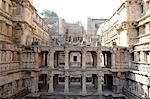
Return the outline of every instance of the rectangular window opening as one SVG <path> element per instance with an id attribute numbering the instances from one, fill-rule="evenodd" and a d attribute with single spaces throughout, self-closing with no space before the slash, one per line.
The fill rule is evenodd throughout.
<path id="1" fill-rule="evenodd" d="M 77 60 L 77 56 L 73 56 L 73 61 L 76 62 Z"/>

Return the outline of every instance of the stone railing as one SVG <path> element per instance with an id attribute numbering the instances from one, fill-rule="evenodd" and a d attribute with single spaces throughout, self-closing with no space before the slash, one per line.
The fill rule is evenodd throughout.
<path id="1" fill-rule="evenodd" d="M 96 68 L 98 66 L 96 66 L 91 63 L 86 63 L 86 67 L 89 68 Z"/>
<path id="2" fill-rule="evenodd" d="M 128 62 L 116 62 L 116 64 L 114 66 L 113 64 L 111 68 L 116 69 L 129 69 L 129 67 L 130 63 Z"/>
<path id="3" fill-rule="evenodd" d="M 23 62 L 22 63 L 22 69 L 29 69 L 36 68 L 37 67 L 34 61 L 29 61 L 31 62 L 25 61 Z"/>
<path id="4" fill-rule="evenodd" d="M 1 63 L 0 64 L 0 74 L 11 72 L 16 71 L 18 71 L 22 69 L 35 69 L 37 67 L 35 63 L 36 62 L 22 62 L 22 65 L 20 61 L 15 61 L 13 62 L 7 62 L 3 63 L 5 62 Z"/>
<path id="5" fill-rule="evenodd" d="M 150 63 L 132 63 L 131 68 L 131 69 L 140 71 L 145 72 L 150 72 Z"/>
<path id="6" fill-rule="evenodd" d="M 144 33 L 138 37 L 140 38 L 139 41 L 141 43 L 143 43 L 150 42 L 150 33 Z"/>
<path id="7" fill-rule="evenodd" d="M 10 62 L 0 63 L 0 74 L 6 72 L 14 71 L 15 70 L 19 70 L 20 68 L 20 62 L 18 61 L 14 61 L 16 62 Z"/>
<path id="8" fill-rule="evenodd" d="M 133 93 L 126 88 L 123 88 L 122 90 L 124 95 L 128 97 L 130 99 L 144 99 L 140 96 L 139 96 L 135 93 Z"/>
<path id="9" fill-rule="evenodd" d="M 22 97 L 28 94 L 28 88 L 26 87 L 16 90 L 13 94 L 12 91 L 9 95 L 8 91 L 3 92 L 1 96 L 0 95 L 0 99 L 2 98 L 3 99 L 14 99 L 20 97 Z"/>
<path id="10" fill-rule="evenodd" d="M 77 68 L 81 67 L 81 63 L 79 62 L 71 62 L 70 65 L 71 68 Z"/>

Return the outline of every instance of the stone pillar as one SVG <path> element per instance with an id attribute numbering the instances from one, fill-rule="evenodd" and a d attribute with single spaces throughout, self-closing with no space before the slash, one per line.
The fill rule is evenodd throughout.
<path id="1" fill-rule="evenodd" d="M 65 87 L 64 91 L 65 93 L 69 93 L 69 76 L 67 74 L 65 77 Z"/>
<path id="2" fill-rule="evenodd" d="M 108 54 L 104 53 L 104 65 L 107 66 L 107 55 Z"/>
<path id="3" fill-rule="evenodd" d="M 146 14 L 148 15 L 150 12 L 150 0 L 145 0 L 146 4 L 146 10 L 147 10 Z"/>
<path id="4" fill-rule="evenodd" d="M 2 63 L 1 65 L 2 61 L 1 62 L 2 58 L 2 53 L 0 49 L 0 65 L 1 63 L 0 68 L 0 72 L 2 72 Z M 22 66 L 22 65 L 21 64 L 21 66 Z"/>
<path id="5" fill-rule="evenodd" d="M 150 12 L 150 0 L 148 0 L 149 2 L 148 1 L 149 5 L 148 12 Z"/>
<path id="6" fill-rule="evenodd" d="M 98 51 L 97 54 L 97 68 L 100 68 L 102 64 L 101 53 L 102 55 L 101 51 Z"/>
<path id="7" fill-rule="evenodd" d="M 69 69 L 69 51 L 66 50 L 65 53 L 65 69 Z"/>
<path id="8" fill-rule="evenodd" d="M 48 82 L 49 86 L 48 93 L 53 93 L 54 91 L 53 80 L 53 76 L 55 75 L 52 74 L 47 76 L 49 76 L 49 81 Z"/>
<path id="9" fill-rule="evenodd" d="M 101 95 L 102 93 L 102 84 L 103 80 L 102 79 L 102 75 L 98 75 L 98 94 Z"/>
<path id="10" fill-rule="evenodd" d="M 150 63 L 150 53 L 149 51 L 148 59 L 148 63 Z"/>
<path id="11" fill-rule="evenodd" d="M 23 68 L 23 64 L 22 60 L 23 62 L 22 52 L 18 52 L 18 55 L 17 53 L 18 56 L 17 55 L 18 59 L 19 63 L 16 64 L 16 66 L 18 69 L 22 69 Z M 9 62 L 12 58 L 11 57 L 11 53 L 10 50 L 8 56 L 9 54 Z M 11 66 L 11 63 L 8 64 Z M 21 66 L 21 67 L 20 68 L 20 66 Z M 11 67 L 11 69 L 12 69 L 12 68 Z"/>
<path id="12" fill-rule="evenodd" d="M 50 67 L 53 68 L 54 68 L 54 55 L 55 51 L 50 51 Z"/>
<path id="13" fill-rule="evenodd" d="M 131 53 L 129 50 L 128 57 L 128 62 L 129 64 L 128 68 L 131 69 L 132 64 Z"/>
<path id="14" fill-rule="evenodd" d="M 139 52 L 134 52 L 135 61 L 134 59 L 135 62 L 139 62 L 140 57 L 138 53 Z"/>
<path id="15" fill-rule="evenodd" d="M 32 80 L 32 85 L 31 92 L 33 93 L 37 93 L 39 91 L 38 88 L 38 73 L 34 72 L 32 72 L 31 76 L 33 77 Z"/>
<path id="16" fill-rule="evenodd" d="M 82 76 L 82 94 L 83 96 L 86 95 L 86 75 L 84 73 Z"/>
<path id="17" fill-rule="evenodd" d="M 140 53 L 140 58 L 141 62 L 144 62 L 144 52 L 142 50 Z"/>
<path id="18" fill-rule="evenodd" d="M 0 49 L 0 62 L 1 64 L 2 56 L 2 51 Z"/>
<path id="19" fill-rule="evenodd" d="M 142 92 L 141 88 L 142 90 L 141 86 L 142 87 L 140 83 L 138 81 L 138 87 L 137 85 L 139 94 L 143 93 Z"/>
<path id="20" fill-rule="evenodd" d="M 51 64 L 50 59 L 50 54 L 51 56 L 50 51 L 47 55 L 47 64 L 49 68 Z"/>
<path id="21" fill-rule="evenodd" d="M 116 53 L 114 52 L 112 52 L 111 62 L 112 64 L 112 68 L 116 68 Z"/>
<path id="22" fill-rule="evenodd" d="M 37 69 L 39 66 L 39 62 L 38 64 L 39 60 L 39 55 L 38 54 L 40 53 L 36 52 L 35 55 L 35 64 Z"/>
<path id="23" fill-rule="evenodd" d="M 101 66 L 104 67 L 104 56 L 101 51 Z"/>
<path id="24" fill-rule="evenodd" d="M 143 85 L 142 87 L 144 91 L 144 96 L 147 97 L 148 95 L 148 86 L 147 85 Z"/>
<path id="25" fill-rule="evenodd" d="M 86 52 L 84 50 L 82 53 L 82 69 L 86 69 Z"/>
<path id="26" fill-rule="evenodd" d="M 45 55 L 46 57 L 45 53 L 41 53 L 43 54 L 43 58 L 42 62 L 43 64 L 41 65 L 45 66 Z"/>
<path id="27" fill-rule="evenodd" d="M 117 74 L 116 81 L 117 85 L 116 83 L 117 87 L 117 93 L 120 93 L 122 88 L 121 89 L 122 85 L 121 87 L 122 82 L 121 84 L 120 81 L 121 77 L 120 79 L 121 75 L 121 72 L 118 72 Z"/>

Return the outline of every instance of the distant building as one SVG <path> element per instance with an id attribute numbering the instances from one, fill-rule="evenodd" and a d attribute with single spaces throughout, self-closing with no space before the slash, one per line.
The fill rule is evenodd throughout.
<path id="1" fill-rule="evenodd" d="M 100 35 L 98 30 L 100 30 L 99 27 L 103 25 L 103 23 L 104 25 L 107 20 L 108 19 L 93 19 L 89 17 L 88 16 L 87 29 L 86 38 L 87 42 L 86 40 L 87 45 L 96 46 L 100 44 L 101 42 Z"/>

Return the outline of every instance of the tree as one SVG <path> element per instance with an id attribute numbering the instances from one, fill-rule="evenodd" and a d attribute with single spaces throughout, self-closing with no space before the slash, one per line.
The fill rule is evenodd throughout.
<path id="1" fill-rule="evenodd" d="M 52 17 L 50 16 L 57 17 L 57 14 L 54 12 L 46 9 L 44 10 L 40 13 L 44 18 L 45 18 Z"/>

